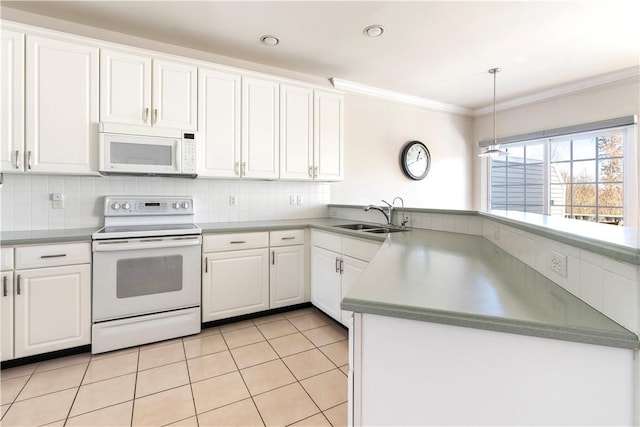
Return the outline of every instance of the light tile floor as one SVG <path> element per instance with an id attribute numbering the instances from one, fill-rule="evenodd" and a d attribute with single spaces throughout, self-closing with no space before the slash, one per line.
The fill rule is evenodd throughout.
<path id="1" fill-rule="evenodd" d="M 347 421 L 347 391 L 348 349 L 347 332 L 315 308 L 298 310 L 206 329 L 197 335 L 96 355 L 85 353 L 3 370 L 0 374 L 1 426 L 162 426 L 282 426 L 289 425 L 312 426 L 345 426 Z"/>

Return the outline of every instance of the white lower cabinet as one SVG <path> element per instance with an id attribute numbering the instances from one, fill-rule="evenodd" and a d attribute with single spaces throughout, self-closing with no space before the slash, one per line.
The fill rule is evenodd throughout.
<path id="1" fill-rule="evenodd" d="M 318 308 L 346 326 L 351 327 L 351 312 L 340 310 L 340 303 L 343 298 L 380 247 L 380 243 L 341 236 L 336 234 L 323 232 L 314 230 L 311 235 L 311 301 Z"/>
<path id="2" fill-rule="evenodd" d="M 14 262 L 14 248 L 2 248 L 2 299 L 0 316 L 2 321 L 1 335 L 2 361 L 90 344 L 91 340 L 91 251 L 89 243 L 69 243 L 54 245 L 28 246 L 15 248 L 15 266 Z"/>
<path id="3" fill-rule="evenodd" d="M 270 286 L 270 308 L 275 308 L 293 305 L 304 302 L 305 292 L 304 282 L 305 276 L 304 264 L 305 266 L 304 245 L 297 245 L 293 246 L 276 247 L 271 249 Z"/>
<path id="4" fill-rule="evenodd" d="M 16 271 L 14 333 L 14 350 L 16 358 L 68 348 L 90 344 L 91 314 L 91 269 L 90 264 L 66 266 Z"/>

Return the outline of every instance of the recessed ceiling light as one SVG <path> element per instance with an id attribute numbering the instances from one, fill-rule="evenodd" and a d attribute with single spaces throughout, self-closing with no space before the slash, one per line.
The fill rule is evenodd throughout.
<path id="1" fill-rule="evenodd" d="M 377 37 L 382 35 L 384 31 L 384 28 L 380 25 L 372 25 L 367 27 L 363 30 L 364 34 L 370 37 Z"/>
<path id="2" fill-rule="evenodd" d="M 275 46 L 279 44 L 279 40 L 277 37 L 269 35 L 265 35 L 260 38 L 261 43 L 267 46 Z"/>

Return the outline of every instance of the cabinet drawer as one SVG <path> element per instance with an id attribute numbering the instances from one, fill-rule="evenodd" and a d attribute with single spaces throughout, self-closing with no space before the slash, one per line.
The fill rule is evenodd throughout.
<path id="1" fill-rule="evenodd" d="M 91 262 L 91 244 L 87 242 L 85 243 L 57 244 L 55 245 L 31 246 L 19 247 L 15 248 L 15 270 L 21 269 L 47 267 L 89 263 Z"/>
<path id="2" fill-rule="evenodd" d="M 381 245 L 380 243 L 351 238 L 343 237 L 342 245 L 342 253 L 345 255 L 368 262 L 372 259 L 379 249 Z"/>
<path id="3" fill-rule="evenodd" d="M 269 232 L 258 232 L 256 233 L 247 233 L 219 234 L 205 235 L 203 241 L 203 253 L 246 249 L 259 248 L 264 248 L 269 246 Z"/>
<path id="4" fill-rule="evenodd" d="M 311 234 L 311 245 L 321 247 L 338 253 L 342 252 L 342 237 L 338 235 L 330 233 L 319 231 L 313 230 Z"/>
<path id="5" fill-rule="evenodd" d="M 2 248 L 0 251 L 0 270 L 4 271 L 8 270 L 12 270 L 14 267 L 14 255 L 13 248 Z"/>
<path id="6" fill-rule="evenodd" d="M 270 232 L 270 247 L 286 246 L 304 244 L 305 238 L 304 234 L 304 230 L 300 229 L 298 230 L 290 230 L 274 231 Z"/>

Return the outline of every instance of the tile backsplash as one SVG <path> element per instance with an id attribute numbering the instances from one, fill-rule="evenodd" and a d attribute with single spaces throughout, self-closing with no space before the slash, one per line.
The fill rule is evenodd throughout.
<path id="1" fill-rule="evenodd" d="M 103 225 L 103 197 L 114 195 L 154 195 L 177 196 L 186 195 L 195 197 L 196 221 L 200 223 L 324 217 L 328 215 L 327 205 L 330 200 L 330 184 L 321 182 L 243 181 L 154 177 L 116 176 L 100 177 L 4 174 L 4 183 L 0 188 L 0 231 L 35 230 L 96 227 Z M 60 193 L 64 195 L 64 209 L 53 209 L 51 193 Z M 237 196 L 237 206 L 230 206 L 230 196 Z M 296 205 L 291 204 L 291 196 L 295 197 Z M 301 204 L 297 204 L 299 195 Z"/>

